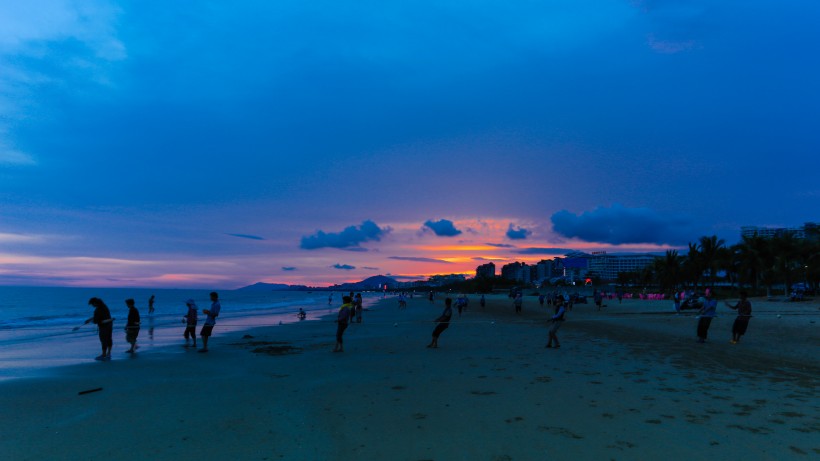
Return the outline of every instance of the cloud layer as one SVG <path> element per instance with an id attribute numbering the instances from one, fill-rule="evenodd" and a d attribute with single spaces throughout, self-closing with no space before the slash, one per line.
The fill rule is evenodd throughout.
<path id="1" fill-rule="evenodd" d="M 451 237 L 456 236 L 462 234 L 461 230 L 457 229 L 452 221 L 446 219 L 442 219 L 438 221 L 427 220 L 424 224 L 424 228 L 430 229 L 434 232 L 436 236 L 447 237 Z"/>
<path id="2" fill-rule="evenodd" d="M 652 210 L 644 208 L 627 208 L 616 204 L 609 208 L 600 207 L 579 215 L 563 210 L 552 215 L 553 230 L 558 234 L 568 238 L 576 238 L 585 242 L 606 243 L 615 245 L 630 244 L 662 244 L 681 245 L 693 239 L 692 223 L 686 219 L 678 216 L 664 216 Z"/>
<path id="3" fill-rule="evenodd" d="M 506 233 L 506 237 L 512 240 L 523 240 L 530 236 L 533 233 L 529 230 L 521 227 L 515 227 L 511 222 Z"/>
<path id="4" fill-rule="evenodd" d="M 301 240 L 300 248 L 310 250 L 322 248 L 353 249 L 359 249 L 361 243 L 369 241 L 378 241 L 391 230 L 388 228 L 380 228 L 377 224 L 370 220 L 366 220 L 359 226 L 349 226 L 342 231 L 337 233 L 326 233 L 320 230 L 311 236 L 304 236 Z"/>

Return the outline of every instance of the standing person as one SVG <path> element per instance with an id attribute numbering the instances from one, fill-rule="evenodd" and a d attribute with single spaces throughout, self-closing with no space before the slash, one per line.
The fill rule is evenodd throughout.
<path id="1" fill-rule="evenodd" d="M 430 303 L 433 304 L 434 302 L 434 292 L 431 290 L 428 298 Z"/>
<path id="2" fill-rule="evenodd" d="M 747 291 L 740 291 L 740 301 L 734 305 L 725 302 L 725 305 L 736 311 L 737 309 L 737 316 L 733 324 L 731 344 L 737 344 L 745 333 L 748 327 L 749 321 L 752 316 L 752 308 L 751 303 L 747 300 Z"/>
<path id="3" fill-rule="evenodd" d="M 357 293 L 354 299 L 354 303 L 357 323 L 361 323 L 362 321 L 363 302 L 361 293 Z"/>
<path id="4" fill-rule="evenodd" d="M 442 314 L 434 321 L 438 323 L 432 334 L 432 339 L 431 343 L 426 347 L 430 348 L 437 348 L 438 346 L 437 342 L 439 337 L 442 332 L 448 328 L 452 315 L 452 299 L 448 297 L 445 300 L 445 308 Z"/>
<path id="5" fill-rule="evenodd" d="M 705 343 L 708 335 L 708 330 L 713 319 L 716 315 L 717 302 L 713 297 L 711 289 L 706 289 L 703 305 L 699 311 L 699 320 L 697 328 L 698 343 Z"/>
<path id="6" fill-rule="evenodd" d="M 110 310 L 100 298 L 92 297 L 87 303 L 95 308 L 93 316 L 85 321 L 84 324 L 92 322 L 97 325 L 99 337 L 102 349 L 102 354 L 94 359 L 99 360 L 110 360 L 111 356 L 111 351 L 113 344 L 113 319 L 110 314 Z"/>
<path id="7" fill-rule="evenodd" d="M 522 311 L 522 306 L 523 300 L 522 293 L 518 292 L 515 296 L 513 303 L 514 303 L 515 311 L 519 315 Z"/>
<path id="8" fill-rule="evenodd" d="M 196 334 L 196 327 L 198 319 L 198 307 L 193 299 L 186 300 L 187 312 L 182 321 L 187 325 L 184 331 L 184 337 L 186 342 L 184 347 L 189 347 L 189 337 L 193 342 L 193 348 L 197 347 Z"/>
<path id="9" fill-rule="evenodd" d="M 600 311 L 602 307 L 603 295 L 602 291 L 594 290 L 593 299 L 598 311 Z"/>
<path id="10" fill-rule="evenodd" d="M 202 339 L 203 347 L 199 352 L 208 352 L 208 341 L 214 327 L 216 319 L 220 313 L 221 307 L 218 297 L 218 292 L 210 292 L 210 298 L 212 302 L 210 309 L 203 309 L 203 313 L 207 316 L 204 324 L 200 332 L 200 335 Z"/>
<path id="11" fill-rule="evenodd" d="M 351 296 L 343 296 L 343 303 L 337 315 L 337 321 L 336 344 L 333 352 L 343 352 L 343 336 L 344 332 L 348 326 L 349 321 L 351 317 L 350 313 L 354 308 Z"/>
<path id="12" fill-rule="evenodd" d="M 480 300 L 480 305 L 482 309 L 482 312 L 485 308 L 486 304 L 485 296 L 486 295 L 482 294 Z"/>
<path id="13" fill-rule="evenodd" d="M 332 305 L 333 295 L 332 291 L 328 297 L 328 304 L 329 306 Z"/>
<path id="14" fill-rule="evenodd" d="M 149 306 L 148 312 L 149 314 L 153 314 L 155 309 L 154 308 L 155 296 L 152 294 L 149 299 L 148 302 L 148 308 Z"/>
<path id="15" fill-rule="evenodd" d="M 616 293 L 619 304 L 623 303 L 622 302 L 623 297 L 623 293 L 619 288 Z"/>
<path id="16" fill-rule="evenodd" d="M 546 348 L 559 348 L 560 344 L 557 337 L 557 332 L 565 320 L 565 310 L 563 298 L 559 296 L 554 300 L 555 311 L 554 315 L 550 319 L 551 323 L 548 334 L 549 339 Z M 556 344 L 553 346 L 553 342 Z"/>
<path id="17" fill-rule="evenodd" d="M 463 310 L 467 308 L 468 302 L 466 295 L 462 294 L 460 294 L 456 301 L 457 308 L 458 312 L 460 318 L 461 317 Z"/>
<path id="18" fill-rule="evenodd" d="M 674 308 L 675 310 L 677 315 L 680 315 L 681 305 L 681 300 L 680 293 L 675 290 L 674 294 L 673 292 Z"/>
<path id="19" fill-rule="evenodd" d="M 545 296 L 544 294 L 540 294 L 538 300 L 539 300 L 539 304 L 542 309 L 544 306 Z"/>
<path id="20" fill-rule="evenodd" d="M 135 302 L 134 299 L 126 299 L 125 302 L 129 310 L 126 327 L 125 326 L 126 340 L 131 346 L 127 353 L 133 354 L 136 350 L 136 344 L 140 329 L 140 316 L 139 312 L 135 306 Z"/>

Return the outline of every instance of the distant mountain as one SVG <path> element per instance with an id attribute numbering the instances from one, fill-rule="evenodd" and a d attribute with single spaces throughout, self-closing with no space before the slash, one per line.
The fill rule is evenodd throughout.
<path id="1" fill-rule="evenodd" d="M 301 285 L 293 285 L 270 283 L 259 282 L 245 287 L 243 287 L 238 289 L 238 291 L 285 291 L 289 290 L 293 291 L 304 290 L 308 289 L 308 287 Z"/>
<path id="2" fill-rule="evenodd" d="M 388 288 L 394 288 L 399 284 L 396 280 L 390 277 L 379 275 L 377 276 L 373 276 L 359 282 L 347 283 L 332 286 L 328 289 L 346 291 L 369 290 L 378 290 L 383 289 L 386 284 Z"/>
<path id="3" fill-rule="evenodd" d="M 327 291 L 327 290 L 348 291 L 381 290 L 386 284 L 388 288 L 396 288 L 398 283 L 394 278 L 381 275 L 370 277 L 362 281 L 335 285 L 325 288 L 315 288 L 302 285 L 292 285 L 260 282 L 244 287 L 238 289 L 238 291 L 302 291 L 306 290 Z"/>

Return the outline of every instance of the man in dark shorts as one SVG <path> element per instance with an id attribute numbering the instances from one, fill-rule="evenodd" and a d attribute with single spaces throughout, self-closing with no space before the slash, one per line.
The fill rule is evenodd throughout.
<path id="1" fill-rule="evenodd" d="M 551 325 L 548 334 L 548 342 L 545 348 L 559 348 L 560 344 L 557 337 L 557 332 L 565 320 L 565 313 L 566 311 L 564 305 L 563 297 L 560 296 L 555 299 L 555 313 L 550 319 Z"/>
<path id="2" fill-rule="evenodd" d="M 751 303 L 747 300 L 747 291 L 740 291 L 740 301 L 734 306 L 725 301 L 725 305 L 730 308 L 737 311 L 737 316 L 733 324 L 732 331 L 732 337 L 731 344 L 737 344 L 740 340 L 741 336 L 743 336 L 747 330 L 750 318 L 752 317 L 752 310 Z"/>
<path id="3" fill-rule="evenodd" d="M 104 302 L 99 298 L 94 297 L 89 300 L 88 304 L 95 308 L 93 316 L 85 321 L 84 324 L 92 322 L 98 326 L 99 337 L 102 349 L 102 354 L 94 359 L 99 360 L 110 360 L 111 356 L 111 351 L 113 344 L 113 319 L 110 314 L 110 311 Z"/>
<path id="4" fill-rule="evenodd" d="M 129 311 L 127 319 L 127 323 L 125 328 L 126 334 L 126 341 L 132 346 L 126 353 L 134 353 L 136 349 L 136 344 L 140 329 L 140 316 L 139 312 L 135 306 L 135 302 L 134 299 L 127 299 L 125 302 L 128 307 Z"/>
<path id="5" fill-rule="evenodd" d="M 218 300 L 218 294 L 215 292 L 211 292 L 210 297 L 212 304 L 210 309 L 203 309 L 203 313 L 207 316 L 204 324 L 200 332 L 200 335 L 202 339 L 203 347 L 199 352 L 208 352 L 208 340 L 212 333 L 213 328 L 215 324 L 216 318 L 220 314 L 221 306 Z"/>
<path id="6" fill-rule="evenodd" d="M 439 316 L 435 321 L 439 323 L 434 330 L 432 334 L 432 339 L 431 343 L 426 347 L 431 348 L 437 348 L 438 339 L 441 333 L 448 328 L 452 315 L 452 299 L 448 297 L 445 300 L 445 308 L 441 316 Z"/>
<path id="7" fill-rule="evenodd" d="M 343 352 L 343 335 L 351 319 L 351 313 L 355 310 L 351 296 L 343 296 L 343 303 L 338 313 L 336 323 L 337 321 L 336 344 L 333 352 Z"/>

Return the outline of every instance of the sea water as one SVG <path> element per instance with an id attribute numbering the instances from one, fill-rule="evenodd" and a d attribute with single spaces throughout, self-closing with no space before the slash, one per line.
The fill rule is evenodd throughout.
<path id="1" fill-rule="evenodd" d="M 39 375 L 53 371 L 57 367 L 91 361 L 102 352 L 94 323 L 84 324 L 85 320 L 92 316 L 94 310 L 87 302 L 92 297 L 101 298 L 109 308 L 114 319 L 114 336 L 113 359 L 127 358 L 124 329 L 128 312 L 125 299 L 133 298 L 141 316 L 141 328 L 138 341 L 140 355 L 156 353 L 182 353 L 184 324 L 182 320 L 187 311 L 186 300 L 193 299 L 200 310 L 197 333 L 205 318 L 201 310 L 210 308 L 209 290 L 109 288 L 25 287 L 0 287 L 0 380 Z M 333 293 L 329 304 L 330 291 L 273 291 L 233 290 L 219 292 L 221 311 L 214 334 L 214 339 L 228 332 L 300 321 L 296 315 L 300 308 L 305 309 L 308 322 L 335 311 L 341 304 L 342 292 Z M 155 295 L 154 314 L 148 313 L 148 299 Z M 371 304 L 378 296 L 365 294 L 365 303 Z"/>

